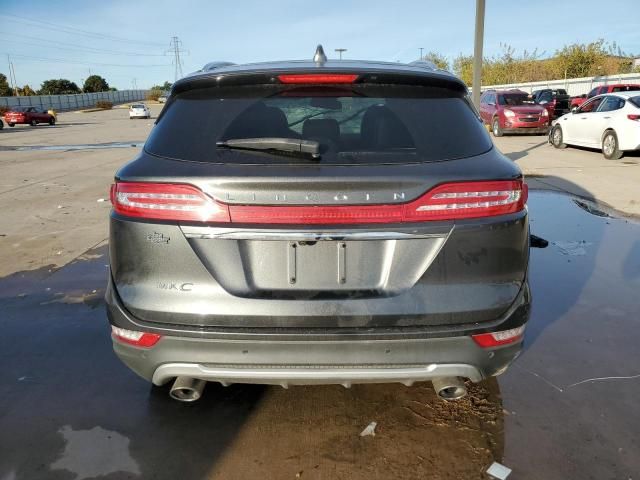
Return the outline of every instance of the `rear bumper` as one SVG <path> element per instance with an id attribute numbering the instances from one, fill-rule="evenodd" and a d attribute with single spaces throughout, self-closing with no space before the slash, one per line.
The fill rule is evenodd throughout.
<path id="1" fill-rule="evenodd" d="M 283 386 L 305 384 L 403 383 L 408 385 L 438 377 L 453 376 L 467 378 L 475 382 L 503 372 L 518 356 L 522 348 L 522 342 L 494 348 L 480 348 L 470 336 L 475 333 L 505 330 L 519 326 L 528 321 L 530 309 L 530 295 L 527 283 L 511 308 L 501 317 L 492 322 L 443 328 L 437 326 L 418 329 L 360 329 L 337 332 L 323 329 L 253 329 L 249 332 L 223 329 L 180 332 L 166 328 L 144 328 L 132 321 L 123 321 L 122 315 L 127 314 L 121 306 L 113 287 L 107 290 L 107 303 L 110 322 L 124 328 L 162 333 L 164 337 L 152 348 L 141 348 L 113 340 L 114 351 L 127 366 L 143 378 L 157 385 L 163 384 L 178 376 L 187 376 L 223 384 L 240 383 L 274 384 Z"/>
<path id="2" fill-rule="evenodd" d="M 476 382 L 505 370 L 521 351 L 522 343 L 491 349 L 482 349 L 469 336 L 432 339 L 321 341 L 267 341 L 249 340 L 237 341 L 168 337 L 164 337 L 151 349 L 140 348 L 114 341 L 114 351 L 125 364 L 143 378 L 159 386 L 178 376 L 185 376 L 218 382 L 224 385 L 235 383 L 273 384 L 282 386 L 308 384 L 400 383 L 408 384 L 446 376 L 459 376 Z"/>

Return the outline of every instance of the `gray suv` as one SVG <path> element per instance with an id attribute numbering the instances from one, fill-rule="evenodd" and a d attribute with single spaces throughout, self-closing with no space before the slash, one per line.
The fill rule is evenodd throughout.
<path id="1" fill-rule="evenodd" d="M 453 400 L 466 394 L 465 380 L 475 382 L 504 371 L 519 354 L 531 304 L 527 276 L 529 245 L 526 186 L 519 168 L 495 149 L 469 99 L 466 86 L 456 77 L 423 62 L 412 64 L 327 60 L 320 48 L 314 60 L 238 65 L 217 62 L 176 82 L 141 154 L 117 172 L 111 193 L 110 244 L 110 274 L 106 300 L 115 353 L 134 371 L 157 386 L 172 381 L 171 396 L 187 402 L 199 398 L 205 383 L 337 384 L 432 381 L 440 397 Z"/>

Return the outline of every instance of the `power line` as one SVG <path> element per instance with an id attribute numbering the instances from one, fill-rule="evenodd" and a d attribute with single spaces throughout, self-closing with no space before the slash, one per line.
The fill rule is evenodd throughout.
<path id="1" fill-rule="evenodd" d="M 0 32 L 0 34 L 9 37 L 16 37 L 16 36 L 43 43 L 37 44 L 31 43 L 20 40 L 1 40 L 4 42 L 16 43 L 22 45 L 27 45 L 40 47 L 45 46 L 52 46 L 58 49 L 67 50 L 84 51 L 89 52 L 113 55 L 132 56 L 164 56 L 164 54 L 150 54 L 138 52 L 124 52 L 90 47 L 80 46 L 69 43 L 51 40 L 43 39 L 26 35 L 3 32 Z"/>
<path id="2" fill-rule="evenodd" d="M 101 66 L 116 67 L 137 68 L 160 67 L 165 67 L 169 64 L 116 64 L 93 62 L 88 62 L 76 61 L 65 59 L 54 58 L 48 57 L 42 57 L 19 54 L 12 53 L 12 57 L 17 57 L 31 59 L 38 61 L 43 61 L 55 63 L 88 65 Z"/>
<path id="3" fill-rule="evenodd" d="M 162 44 L 131 39 L 120 37 L 84 30 L 78 28 L 35 19 L 8 14 L 0 14 L 3 17 L 9 18 L 20 23 L 24 23 L 55 31 L 58 31 L 74 35 L 79 35 L 89 37 L 129 43 L 135 43 L 150 46 L 162 46 Z"/>
<path id="4" fill-rule="evenodd" d="M 170 45 L 171 48 L 164 53 L 169 54 L 173 54 L 174 58 L 173 62 L 175 66 L 175 81 L 183 77 L 182 65 L 182 61 L 180 55 L 184 53 L 188 54 L 188 51 L 181 49 L 182 43 L 177 36 L 173 36 Z"/>

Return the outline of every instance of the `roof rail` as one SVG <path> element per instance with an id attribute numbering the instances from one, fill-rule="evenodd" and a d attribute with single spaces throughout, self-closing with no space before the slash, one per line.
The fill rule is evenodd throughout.
<path id="1" fill-rule="evenodd" d="M 434 62 L 427 60 L 417 60 L 409 63 L 409 65 L 411 65 L 431 70 L 440 70 L 435 64 Z"/>
<path id="2" fill-rule="evenodd" d="M 201 70 L 200 69 L 201 72 L 214 70 L 218 68 L 235 65 L 235 63 L 223 61 L 213 61 L 215 62 L 210 62 L 203 66 Z"/>

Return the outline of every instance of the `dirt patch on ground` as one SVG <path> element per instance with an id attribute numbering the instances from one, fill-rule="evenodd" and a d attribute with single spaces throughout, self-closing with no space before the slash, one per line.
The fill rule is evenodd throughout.
<path id="1" fill-rule="evenodd" d="M 494 460 L 501 461 L 504 449 L 503 412 L 497 381 L 493 380 L 469 386 L 469 395 L 458 402 L 445 402 L 437 398 L 429 383 L 408 387 L 400 385 L 357 385 L 350 389 L 337 386 L 315 387 L 297 387 L 287 390 L 276 387 L 268 389 L 219 461 L 212 468 L 208 478 L 398 479 L 411 478 L 449 479 L 486 479 L 484 471 Z M 374 436 L 361 437 L 360 433 L 371 422 L 377 422 Z"/>

